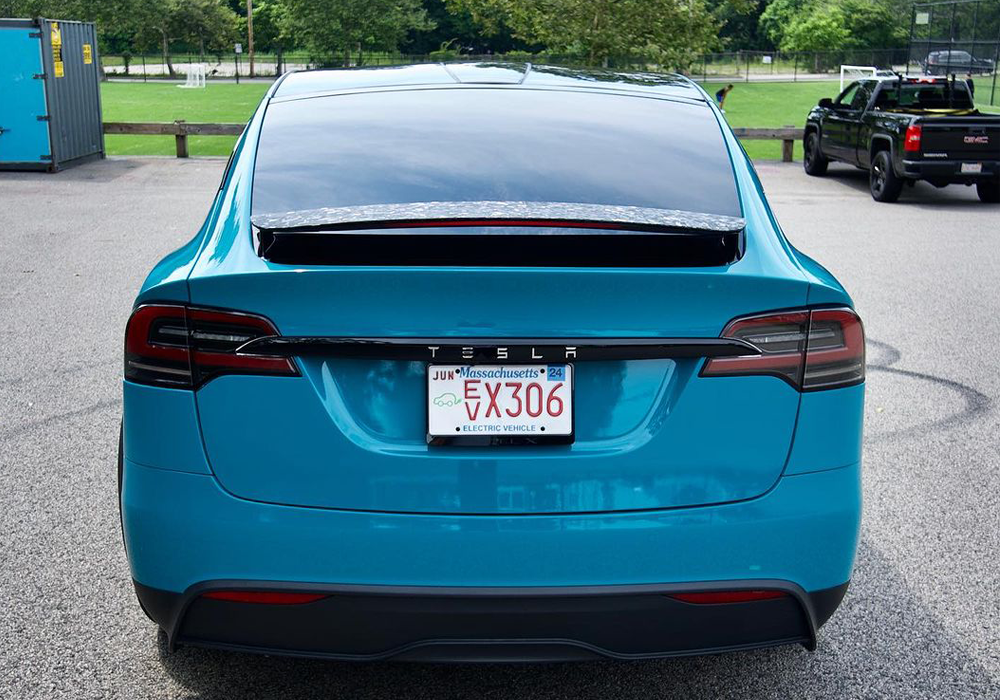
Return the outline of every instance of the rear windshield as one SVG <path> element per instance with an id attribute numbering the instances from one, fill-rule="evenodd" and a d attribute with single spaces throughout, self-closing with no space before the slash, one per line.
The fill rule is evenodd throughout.
<path id="1" fill-rule="evenodd" d="M 741 216 L 733 172 L 718 123 L 706 104 L 565 90 L 450 88 L 364 93 L 271 102 L 266 111 L 256 158 L 252 205 L 254 215 L 328 207 L 439 201 L 524 201 L 590 203 L 652 207 Z"/>
<path id="2" fill-rule="evenodd" d="M 972 109 L 974 105 L 965 82 L 956 82 L 953 87 L 949 82 L 931 84 L 903 84 L 900 88 L 893 84 L 884 85 L 874 107 L 882 109 Z"/>

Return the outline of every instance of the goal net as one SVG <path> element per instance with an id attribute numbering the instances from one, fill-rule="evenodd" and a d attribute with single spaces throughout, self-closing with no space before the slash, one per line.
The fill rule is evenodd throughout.
<path id="1" fill-rule="evenodd" d="M 871 66 L 842 65 L 840 71 L 840 91 L 842 92 L 846 84 L 858 79 L 865 78 L 874 78 L 884 76 L 891 76 L 895 75 L 892 70 L 886 69 L 881 69 Z"/>
<path id="2" fill-rule="evenodd" d="M 206 65 L 200 64 L 189 64 L 187 71 L 185 84 L 177 86 L 184 88 L 202 88 L 206 87 Z"/>

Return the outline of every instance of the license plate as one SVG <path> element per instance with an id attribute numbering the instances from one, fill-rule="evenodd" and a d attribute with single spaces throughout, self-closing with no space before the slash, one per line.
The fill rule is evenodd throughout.
<path id="1" fill-rule="evenodd" d="M 982 172 L 982 163 L 961 163 L 961 173 L 966 174 L 978 174 Z"/>
<path id="2" fill-rule="evenodd" d="M 428 434 L 430 442 L 443 443 L 455 438 L 459 442 L 490 444 L 503 442 L 502 438 L 511 438 L 511 442 L 571 442 L 573 433 L 573 366 L 568 364 L 549 364 L 545 365 L 428 365 Z"/>

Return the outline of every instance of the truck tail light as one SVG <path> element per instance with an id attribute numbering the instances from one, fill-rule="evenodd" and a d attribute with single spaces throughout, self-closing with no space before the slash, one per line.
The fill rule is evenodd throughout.
<path id="1" fill-rule="evenodd" d="M 921 145 L 922 129 L 921 125 L 909 125 L 906 131 L 904 139 L 904 151 L 909 152 L 919 152 L 921 149 Z"/>
<path id="2" fill-rule="evenodd" d="M 721 336 L 743 340 L 760 349 L 761 355 L 709 359 L 702 372 L 702 376 L 726 376 L 769 375 L 779 377 L 800 391 L 824 390 L 853 385 L 865 380 L 864 335 L 861 320 L 853 310 L 845 308 L 794 311 L 735 319 L 726 326 Z"/>
<path id="3" fill-rule="evenodd" d="M 132 382 L 177 388 L 197 388 L 212 378 L 224 374 L 254 374 L 294 376 L 298 374 L 292 359 L 272 356 L 236 354 L 235 350 L 256 337 L 279 335 L 272 323 L 263 317 L 244 313 L 165 304 L 151 304 L 138 307 L 128 321 L 125 340 L 125 378 Z"/>

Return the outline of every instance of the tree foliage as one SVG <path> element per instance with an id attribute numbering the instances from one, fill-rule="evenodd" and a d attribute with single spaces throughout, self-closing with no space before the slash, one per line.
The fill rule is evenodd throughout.
<path id="1" fill-rule="evenodd" d="M 605 64 L 616 56 L 643 56 L 660 63 L 682 67 L 692 55 L 710 49 L 717 44 L 719 22 L 702 0 L 448 0 L 449 7 L 456 11 L 467 11 L 487 33 L 494 33 L 502 27 L 509 27 L 515 36 L 527 42 L 542 45 L 552 52 L 576 55 L 592 65 Z"/>
<path id="2" fill-rule="evenodd" d="M 287 10 L 286 19 L 288 33 L 294 36 L 299 44 L 309 49 L 317 59 L 328 62 L 335 56 L 342 56 L 344 65 L 349 65 L 354 51 L 377 50 L 396 50 L 410 30 L 431 29 L 433 25 L 419 0 L 283 0 Z"/>
<path id="3" fill-rule="evenodd" d="M 888 3 L 877 0 L 837 0 L 833 3 L 826 0 L 774 0 L 760 16 L 759 28 L 779 49 L 787 51 L 830 51 L 850 49 L 876 49 L 898 47 L 906 41 L 906 31 L 900 19 Z"/>

